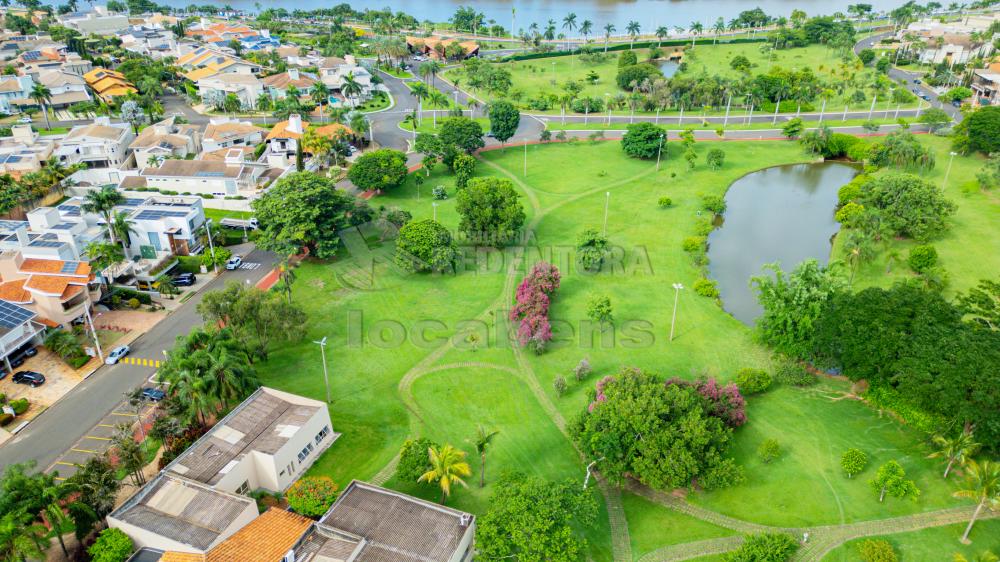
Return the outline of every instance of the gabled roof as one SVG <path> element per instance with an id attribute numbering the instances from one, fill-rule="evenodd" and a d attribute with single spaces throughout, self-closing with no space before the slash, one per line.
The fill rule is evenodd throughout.
<path id="1" fill-rule="evenodd" d="M 276 138 L 280 138 L 297 139 L 301 138 L 304 134 L 288 130 L 289 122 L 288 120 L 276 123 L 267 135 L 266 139 L 269 140 Z"/>
<path id="2" fill-rule="evenodd" d="M 32 302 L 31 294 L 23 288 L 28 279 L 22 278 L 16 280 L 0 283 L 0 300 L 18 304 L 28 304 Z"/>
<path id="3" fill-rule="evenodd" d="M 157 562 L 279 562 L 291 550 L 312 525 L 312 520 L 291 512 L 272 507 L 271 508 L 205 554 L 194 554 L 169 551 L 164 553 Z"/>
<path id="4" fill-rule="evenodd" d="M 87 126 L 76 127 L 67 135 L 66 140 L 77 139 L 87 137 L 99 138 L 109 140 L 119 140 L 125 133 L 127 129 L 105 125 L 92 124 Z"/>
<path id="5" fill-rule="evenodd" d="M 297 79 L 293 79 L 289 72 L 284 72 L 263 78 L 262 81 L 265 85 L 281 90 L 286 90 L 290 85 L 300 89 L 308 88 L 314 85 L 317 81 L 315 78 L 299 71 Z"/>
<path id="6" fill-rule="evenodd" d="M 224 122 L 226 123 L 211 124 L 207 125 L 204 136 L 204 140 L 212 140 L 219 141 L 230 138 L 257 133 L 263 133 L 267 130 L 249 123 L 235 122 Z"/>

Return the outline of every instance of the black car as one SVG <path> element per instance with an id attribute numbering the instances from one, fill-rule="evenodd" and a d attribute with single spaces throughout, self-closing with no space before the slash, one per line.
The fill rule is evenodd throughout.
<path id="1" fill-rule="evenodd" d="M 147 387 L 142 389 L 142 398 L 155 402 L 159 402 L 165 398 L 165 392 L 161 390 L 156 388 Z"/>
<path id="2" fill-rule="evenodd" d="M 179 287 L 188 286 L 192 286 L 197 280 L 195 274 L 191 273 L 181 273 L 172 279 L 173 285 Z"/>
<path id="3" fill-rule="evenodd" d="M 34 387 L 40 386 L 46 382 L 44 375 L 33 371 L 19 371 L 12 376 L 12 381 L 19 384 L 25 384 Z"/>

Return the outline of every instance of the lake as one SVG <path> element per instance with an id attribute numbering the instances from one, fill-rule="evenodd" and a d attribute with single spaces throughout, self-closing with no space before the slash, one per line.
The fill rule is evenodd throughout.
<path id="1" fill-rule="evenodd" d="M 837 162 L 780 166 L 748 174 L 731 185 L 725 197 L 727 205 L 723 224 L 709 235 L 710 277 L 717 281 L 724 309 L 749 326 L 763 312 L 749 283 L 750 277 L 761 274 L 761 266 L 777 261 L 787 272 L 806 259 L 814 258 L 823 264 L 828 263 L 832 238 L 840 226 L 833 218 L 839 188 L 850 181 L 859 172 L 855 166 Z"/>
<path id="2" fill-rule="evenodd" d="M 758 6 L 770 15 L 787 17 L 793 9 L 801 9 L 812 15 L 828 15 L 838 11 L 847 14 L 847 6 L 856 0 L 837 0 L 822 2 L 818 0 L 763 0 L 756 2 L 741 0 L 583 0 L 563 1 L 541 0 L 528 2 L 500 0 L 387 0 L 380 2 L 347 2 L 356 9 L 389 7 L 394 10 L 406 12 L 420 20 L 446 22 L 460 5 L 472 6 L 497 23 L 509 29 L 511 24 L 511 8 L 516 9 L 515 24 L 518 29 L 526 29 L 533 22 L 543 26 L 550 19 L 555 21 L 560 32 L 564 17 L 570 12 L 577 14 L 577 22 L 592 20 L 596 34 L 603 34 L 603 26 L 608 23 L 616 25 L 618 34 L 624 34 L 628 20 L 640 22 L 643 32 L 650 33 L 659 26 L 688 26 L 697 20 L 708 28 L 720 15 L 728 21 L 741 12 Z M 260 8 L 283 7 L 289 10 L 297 8 L 306 10 L 331 7 L 340 1 L 303 0 L 292 5 L 266 0 L 259 0 Z M 239 9 L 256 12 L 256 0 L 217 0 L 213 2 L 197 2 L 223 6 L 227 4 Z M 895 8 L 902 4 L 903 0 L 869 0 L 876 11 Z M 166 4 L 181 7 L 189 5 L 191 0 L 168 0 Z"/>

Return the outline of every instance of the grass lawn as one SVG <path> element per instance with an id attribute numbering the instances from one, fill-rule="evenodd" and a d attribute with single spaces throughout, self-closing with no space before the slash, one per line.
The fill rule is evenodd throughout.
<path id="1" fill-rule="evenodd" d="M 901 561 L 950 561 L 956 553 L 961 553 L 969 560 L 975 560 L 978 555 L 987 550 L 1000 554 L 1000 520 L 978 520 L 970 536 L 972 545 L 963 545 L 959 540 L 966 527 L 965 523 L 942 527 L 926 529 L 919 531 L 872 538 L 886 540 L 892 544 Z M 824 562 L 861 562 L 857 548 L 860 543 L 868 539 L 860 539 L 843 544 L 824 557 Z"/>
<path id="2" fill-rule="evenodd" d="M 437 133 L 439 128 L 434 125 L 434 119 L 433 115 L 425 111 L 417 128 L 417 133 Z M 474 120 L 480 124 L 484 132 L 488 132 L 490 128 L 489 119 L 485 117 L 476 117 Z M 406 121 L 400 123 L 400 128 L 407 131 L 413 131 L 412 121 Z M 437 116 L 437 122 L 439 126 L 444 119 L 448 118 L 448 114 L 442 113 Z"/>
<path id="3" fill-rule="evenodd" d="M 390 98 L 387 93 L 380 91 L 375 91 L 371 99 L 360 105 L 357 109 L 364 113 L 368 113 L 381 110 L 390 106 Z"/>
<path id="4" fill-rule="evenodd" d="M 723 311 L 714 301 L 683 290 L 679 303 L 675 340 L 668 342 L 675 281 L 690 287 L 700 274 L 680 246 L 701 219 L 701 194 L 723 194 L 733 181 L 753 169 L 809 160 L 796 142 L 698 143 L 699 164 L 688 172 L 673 146 L 658 174 L 653 162 L 624 158 L 617 142 L 584 142 L 528 146 L 526 178 L 522 148 L 484 152 L 476 175 L 511 178 L 523 196 L 528 231 L 523 247 L 497 252 L 467 251 L 456 275 L 410 275 L 391 266 L 393 245 L 368 234 L 368 256 L 341 256 L 329 262 L 309 261 L 298 270 L 292 297 L 310 312 L 304 341 L 277 349 L 259 369 L 263 384 L 321 399 L 325 393 L 319 350 L 311 342 L 327 336 L 332 422 L 341 436 L 310 470 L 345 484 L 352 478 L 370 479 L 388 464 L 407 437 L 426 436 L 469 452 L 474 471 L 469 489 L 457 489 L 449 504 L 482 515 L 492 488 L 478 489 L 479 465 L 469 441 L 478 423 L 501 430 L 488 459 L 488 483 L 504 470 L 517 469 L 549 479 L 583 481 L 584 465 L 560 427 L 585 409 L 588 389 L 602 376 L 631 365 L 667 376 L 732 378 L 739 367 L 769 366 L 769 352 L 753 342 L 749 329 Z M 836 399 L 843 388 L 832 383 L 806 390 L 781 388 L 749 401 L 750 423 L 738 431 L 734 454 L 747 471 L 747 484 L 722 492 L 689 494 L 690 502 L 756 522 L 794 525 L 878 518 L 955 504 L 915 433 L 853 401 Z M 501 336 L 514 287 L 529 267 L 539 260 L 553 261 L 563 273 L 551 310 L 556 338 L 545 353 L 517 358 Z M 666 545 L 729 533 L 625 494 L 635 557 Z M 457 229 L 454 179 L 439 165 L 418 189 L 413 175 L 403 186 L 371 200 L 372 205 L 407 209 L 416 220 L 435 216 L 448 229 Z M 899 459 L 924 492 L 918 502 L 889 500 L 880 506 L 866 483 L 880 462 Z M 602 229 L 607 204 L 607 232 L 615 251 L 614 263 L 595 275 L 579 271 L 571 258 L 576 236 L 587 227 Z M 587 324 L 585 308 L 591 294 L 608 294 L 614 307 L 615 327 L 602 333 Z M 839 456 L 848 446 L 866 449 L 873 461 L 865 473 L 851 481 L 839 474 Z M 587 530 L 593 560 L 611 560 L 608 521 L 603 512 L 598 524 Z M 586 356 L 595 372 L 559 398 L 552 386 L 556 376 L 570 377 L 571 369 Z M 774 435 L 786 453 L 772 465 L 762 466 L 753 454 L 760 440 Z M 727 162 L 721 171 L 709 171 L 703 161 L 706 150 L 722 146 Z M 434 500 L 437 491 L 389 478 L 387 485 Z M 485 336 L 478 346 L 466 345 L 470 327 Z M 436 202 L 429 195 L 434 186 L 443 186 L 450 197 Z M 662 211 L 655 203 L 660 196 L 671 196 L 675 206 Z"/>
<path id="5" fill-rule="evenodd" d="M 996 250 L 995 244 L 985 242 L 1000 240 L 1000 193 L 979 190 L 975 177 L 986 160 L 981 155 L 956 156 L 944 191 L 947 197 L 958 206 L 956 213 L 952 218 L 950 229 L 939 239 L 931 242 L 939 252 L 939 265 L 948 272 L 949 284 L 945 291 L 948 296 L 965 291 L 977 284 L 980 279 L 989 278 L 1000 270 L 1000 254 Z M 906 264 L 906 259 L 911 248 L 918 244 L 909 240 L 892 240 L 871 262 L 859 266 L 855 280 L 856 288 L 875 286 L 885 287 L 914 275 Z M 950 157 L 950 139 L 920 134 L 921 142 L 933 148 L 936 158 L 936 166 L 932 171 L 920 173 L 923 177 L 939 186 L 943 184 Z M 834 257 L 844 256 L 842 245 L 845 237 L 838 237 L 834 247 Z"/>
<path id="6" fill-rule="evenodd" d="M 546 124 L 546 128 L 553 131 L 564 130 L 625 130 L 629 124 L 627 121 L 613 120 L 611 126 L 607 125 L 606 113 L 602 121 L 599 116 L 592 118 L 589 123 L 571 122 L 561 123 L 558 117 L 549 118 Z M 740 114 L 731 114 L 729 123 L 724 130 L 758 130 L 781 129 L 790 117 L 786 115 L 779 118 L 776 124 L 770 122 L 745 124 L 746 115 L 741 111 Z M 659 125 L 671 131 L 676 130 L 697 129 L 713 131 L 722 127 L 722 123 L 706 122 L 699 124 L 686 123 L 678 125 L 677 120 L 665 117 L 660 120 Z M 832 119 L 828 118 L 822 124 L 831 127 L 836 132 L 837 127 L 856 127 L 865 124 L 868 119 L 852 119 L 842 120 L 838 118 Z M 871 120 L 879 125 L 897 124 L 898 120 L 890 119 L 874 118 Z M 810 120 L 803 123 L 805 128 L 815 128 L 821 125 L 818 120 Z"/>

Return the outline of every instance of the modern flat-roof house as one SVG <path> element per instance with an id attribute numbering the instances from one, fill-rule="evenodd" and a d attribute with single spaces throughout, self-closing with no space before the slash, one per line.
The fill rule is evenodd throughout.
<path id="1" fill-rule="evenodd" d="M 227 158 L 221 161 L 197 160 L 166 160 L 156 167 L 147 167 L 142 170 L 139 177 L 143 179 L 147 187 L 163 190 L 201 194 L 210 194 L 219 196 L 254 195 L 257 187 L 258 179 L 265 170 L 264 166 L 256 165 L 240 156 L 239 158 Z M 123 180 L 123 188 L 134 188 L 139 186 L 138 182 L 143 180 L 132 180 L 127 178 Z"/>
<path id="2" fill-rule="evenodd" d="M 123 209 L 130 213 L 128 217 L 133 229 L 130 233 L 129 255 L 150 255 L 166 252 L 174 255 L 185 256 L 201 248 L 195 233 L 206 221 L 201 197 L 181 197 L 153 196 L 136 203 L 134 199 L 129 199 Z"/>
<path id="3" fill-rule="evenodd" d="M 72 12 L 58 16 L 58 21 L 65 27 L 76 30 L 84 36 L 92 34 L 110 36 L 128 28 L 130 24 L 127 15 L 109 12 L 105 6 L 95 6 L 91 12 Z"/>
<path id="4" fill-rule="evenodd" d="M 190 155 L 199 153 L 201 146 L 201 125 L 175 124 L 176 118 L 171 116 L 142 130 L 129 145 L 135 156 L 136 165 L 140 170 L 151 165 L 155 166 L 169 158 L 178 158 L 183 159 Z"/>
<path id="5" fill-rule="evenodd" d="M 970 86 L 974 93 L 973 99 L 976 105 L 1000 105 L 1000 65 L 990 65 L 990 68 L 984 69 L 978 69 L 973 71 L 973 78 Z M 994 70 L 993 66 L 999 67 Z"/>
<path id="6" fill-rule="evenodd" d="M 103 116 L 95 119 L 92 124 L 74 127 L 61 142 L 55 153 L 61 162 L 67 165 L 81 163 L 90 168 L 119 168 L 128 158 L 128 148 L 134 138 L 131 126 L 127 123 L 111 123 L 109 117 Z"/>
<path id="7" fill-rule="evenodd" d="M 202 152 L 209 153 L 232 147 L 256 146 L 262 142 L 268 130 L 254 125 L 249 121 L 242 121 L 224 117 L 220 118 L 212 118 L 206 127 L 202 141 Z"/>
<path id="8" fill-rule="evenodd" d="M 32 129 L 30 125 L 13 125 L 11 129 L 11 137 L 0 137 L 0 174 L 9 174 L 18 177 L 26 173 L 37 172 L 53 153 L 56 143 L 50 137 L 42 136 Z"/>
<path id="9" fill-rule="evenodd" d="M 1 363 L 8 373 L 13 371 L 9 358 L 11 354 L 30 342 L 40 340 L 46 326 L 36 321 L 37 314 L 31 310 L 5 300 L 5 291 L 0 290 L 0 359 Z M 12 296 L 19 298 L 17 290 Z M 0 284 L 0 289 L 4 285 Z"/>

